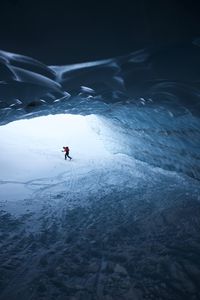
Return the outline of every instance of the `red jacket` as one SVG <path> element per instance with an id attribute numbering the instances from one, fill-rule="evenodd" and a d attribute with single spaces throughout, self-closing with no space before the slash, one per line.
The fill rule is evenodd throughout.
<path id="1" fill-rule="evenodd" d="M 69 147 L 63 147 L 65 152 L 68 153 L 69 153 Z"/>

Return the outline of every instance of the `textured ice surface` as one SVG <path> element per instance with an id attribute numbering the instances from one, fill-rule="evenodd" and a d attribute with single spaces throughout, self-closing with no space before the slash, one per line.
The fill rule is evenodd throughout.
<path id="1" fill-rule="evenodd" d="M 0 127 L 0 296 L 1 300 L 30 299 L 111 300 L 156 299 L 169 300 L 200 299 L 200 263 L 199 259 L 200 247 L 199 239 L 200 227 L 200 193 L 199 184 L 200 138 L 199 101 L 200 57 L 199 41 L 192 42 L 177 46 L 155 47 L 138 51 L 122 57 L 67 66 L 47 66 L 31 58 L 0 51 L 0 123 L 9 125 Z M 70 144 L 73 161 L 65 161 L 61 149 L 66 144 Z M 52 116 L 60 114 L 77 116 L 81 122 L 70 120 L 70 124 Z M 52 124 L 38 123 L 35 117 L 48 115 Z M 23 119 L 22 123 L 11 122 Z"/>
<path id="2" fill-rule="evenodd" d="M 199 298 L 199 233 L 200 193 L 199 182 L 185 175 L 155 167 L 135 159 L 134 156 L 140 147 L 141 155 L 146 155 L 137 131 L 137 118 L 132 121 L 136 129 L 131 129 L 132 124 L 129 119 L 129 129 L 125 123 L 118 129 L 117 108 L 115 123 L 106 117 L 90 115 L 86 117 L 65 114 L 12 122 L 0 128 L 0 166 L 0 269 L 1 299 L 22 299 L 26 294 L 26 298 L 45 299 L 103 299 L 138 300 L 149 299 L 180 300 L 192 297 L 196 300 Z M 70 144 L 72 161 L 65 161 L 61 149 L 66 143 Z M 131 134 L 125 130 L 133 131 L 132 140 L 126 138 Z"/>
<path id="3" fill-rule="evenodd" d="M 95 62 L 83 63 L 66 66 L 53 66 L 49 67 L 31 58 L 20 55 L 8 53 L 4 51 L 0 51 L 0 68 L 1 80 L 0 84 L 1 100 L 1 106 L 0 115 L 2 124 L 15 119 L 23 117 L 27 112 L 33 111 L 38 113 L 48 110 L 49 112 L 54 111 L 54 101 L 59 98 L 63 99 L 63 105 L 56 108 L 58 112 L 62 113 L 69 101 L 69 97 L 63 98 L 66 92 L 73 96 L 77 96 L 82 90 L 82 85 L 92 89 L 93 102 L 97 97 L 102 102 L 111 103 L 115 103 L 120 101 L 124 103 L 128 100 L 143 104 L 150 99 L 155 106 L 163 106 L 168 108 L 178 110 L 180 114 L 188 111 L 195 115 L 199 115 L 199 103 L 200 49 L 198 45 L 190 42 L 178 46 L 158 47 L 137 51 L 125 56 Z M 21 105 L 16 104 L 16 99 L 21 100 Z M 77 97 L 77 104 L 84 100 Z M 79 111 L 81 113 L 83 109 L 83 105 L 81 105 Z M 146 101 L 140 101 L 142 97 Z M 97 93 L 94 95 L 93 89 Z"/>

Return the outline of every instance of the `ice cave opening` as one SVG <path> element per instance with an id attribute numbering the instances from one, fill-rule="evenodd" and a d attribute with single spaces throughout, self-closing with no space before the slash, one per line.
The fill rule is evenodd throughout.
<path id="1" fill-rule="evenodd" d="M 15 121 L 0 127 L 0 137 L 1 141 L 0 150 L 1 154 L 0 159 L 0 166 L 1 164 L 0 174 L 1 186 L 0 185 L 1 195 L 8 200 L 13 200 L 22 199 L 30 195 L 30 187 L 46 184 L 50 188 L 52 182 L 59 181 L 61 174 L 65 174 L 70 177 L 73 177 L 76 171 L 76 179 L 84 174 L 95 172 L 111 161 L 113 156 L 116 151 L 117 144 L 112 137 L 113 133 L 111 128 L 105 125 L 102 117 L 93 114 L 84 116 L 80 115 L 64 114 L 58 114 L 56 115 L 50 115 Z M 68 146 L 70 150 L 71 161 L 64 159 L 63 146 Z"/>

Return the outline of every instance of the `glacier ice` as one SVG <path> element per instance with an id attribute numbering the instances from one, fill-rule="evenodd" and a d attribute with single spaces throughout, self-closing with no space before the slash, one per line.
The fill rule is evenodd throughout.
<path id="1" fill-rule="evenodd" d="M 89 62 L 65 66 L 47 66 L 31 58 L 16 54 L 0 51 L 0 158 L 0 274 L 0 299 L 30 298 L 59 299 L 131 299 L 196 300 L 200 298 L 199 284 L 200 272 L 199 256 L 200 172 L 200 115 L 199 88 L 200 52 L 198 39 L 179 45 L 147 48 L 123 56 L 95 62 Z M 61 149 L 68 144 L 71 149 L 72 161 L 65 161 Z"/>
<path id="2" fill-rule="evenodd" d="M 117 130 L 126 132 L 132 151 L 127 151 L 141 160 L 168 169 L 186 173 L 195 178 L 200 179 L 199 163 L 199 106 L 199 83 L 200 49 L 196 44 L 188 42 L 180 46 L 154 47 L 134 52 L 125 56 L 95 62 L 83 63 L 66 66 L 47 66 L 31 58 L 1 51 L 0 55 L 2 68 L 2 80 L 0 84 L 0 110 L 1 124 L 23 118 L 29 118 L 48 114 L 69 113 L 86 115 L 91 114 L 100 114 L 110 119 L 118 119 Z"/>

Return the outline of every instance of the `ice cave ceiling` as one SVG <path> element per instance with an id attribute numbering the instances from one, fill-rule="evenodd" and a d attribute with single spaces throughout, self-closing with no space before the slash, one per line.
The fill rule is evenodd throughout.
<path id="1" fill-rule="evenodd" d="M 200 60 L 200 55 L 199 40 L 172 46 L 154 47 L 134 52 L 124 56 L 100 61 L 64 66 L 47 66 L 40 62 L 32 58 L 21 55 L 0 51 L 0 119 L 2 124 L 21 118 L 31 113 L 38 114 L 56 113 L 74 109 L 72 113 L 92 113 L 92 108 L 89 109 L 88 100 L 92 104 L 96 101 L 102 103 L 112 104 L 118 102 L 125 103 L 129 100 L 136 104 L 161 105 L 166 105 L 173 108 L 182 106 L 193 114 L 199 114 Z M 95 106 L 91 106 L 96 110 Z"/>
<path id="2" fill-rule="evenodd" d="M 119 150 L 124 153 L 134 155 L 135 158 L 166 169 L 185 173 L 193 178 L 200 179 L 200 169 L 199 165 L 200 157 L 200 133 L 199 128 L 200 122 L 199 118 L 200 112 L 200 43 L 198 38 L 183 44 L 148 48 L 119 57 L 95 62 L 91 62 L 62 66 L 48 66 L 32 58 L 21 55 L 0 51 L 0 124 L 2 125 L 16 120 L 51 114 L 68 113 L 85 115 L 90 114 L 98 114 L 112 121 L 112 125 L 119 134 L 121 140 Z"/>

